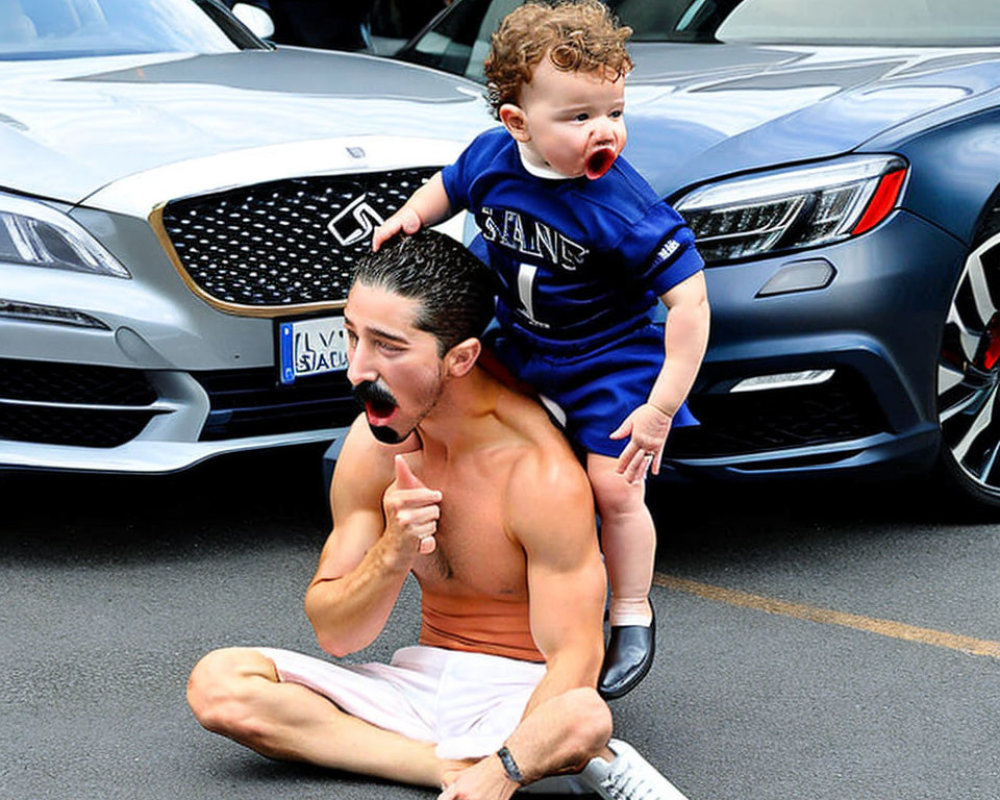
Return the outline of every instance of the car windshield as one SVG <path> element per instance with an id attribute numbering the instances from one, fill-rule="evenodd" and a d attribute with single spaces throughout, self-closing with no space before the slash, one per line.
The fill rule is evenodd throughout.
<path id="1" fill-rule="evenodd" d="M 1000 4 L 995 0 L 838 0 L 834 2 L 804 2 L 800 0 L 744 0 L 740 2 L 717 2 L 713 0 L 696 0 L 679 4 L 688 6 L 674 28 L 680 33 L 690 24 L 706 34 L 704 21 L 717 41 L 777 44 L 898 45 L 905 46 L 987 46 L 1000 44 Z M 623 19 L 635 9 L 636 25 L 640 24 L 638 15 L 646 10 L 638 0 L 624 0 L 620 4 Z M 699 22 L 702 7 L 718 7 Z M 645 26 L 651 34 L 654 26 Z"/>
<path id="2" fill-rule="evenodd" d="M 0 60 L 16 60 L 144 53 L 179 52 L 216 53 L 265 46 L 228 14 L 222 5 L 212 0 L 0 0 Z"/>
<path id="3" fill-rule="evenodd" d="M 793 45 L 1000 46 L 1000 2 L 996 0 L 837 0 L 833 3 L 802 0 L 606 0 L 623 22 L 634 28 L 633 42 L 744 43 Z M 488 51 L 490 35 L 503 17 L 523 0 L 455 0 L 447 13 L 405 46 L 398 57 L 483 81 L 482 63 Z"/>

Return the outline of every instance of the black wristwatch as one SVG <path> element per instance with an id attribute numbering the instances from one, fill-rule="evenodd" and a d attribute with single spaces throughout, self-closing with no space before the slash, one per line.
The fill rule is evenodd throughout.
<path id="1" fill-rule="evenodd" d="M 519 784 L 524 784 L 524 778 L 516 762 L 506 746 L 502 746 L 497 752 L 506 773 L 511 780 Z"/>

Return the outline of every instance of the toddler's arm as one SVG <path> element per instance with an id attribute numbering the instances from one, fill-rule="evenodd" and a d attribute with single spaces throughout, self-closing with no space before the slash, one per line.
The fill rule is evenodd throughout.
<path id="1" fill-rule="evenodd" d="M 409 198 L 404 205 L 377 228 L 373 234 L 372 247 L 373 251 L 377 251 L 382 243 L 399 233 L 412 234 L 417 232 L 421 227 L 434 225 L 452 215 L 450 204 L 440 172 L 434 175 Z"/>
<path id="2" fill-rule="evenodd" d="M 634 410 L 611 436 L 614 440 L 632 436 L 619 460 L 617 469 L 630 481 L 637 480 L 651 464 L 653 473 L 658 475 L 665 442 L 675 413 L 689 393 L 705 354 L 709 334 L 710 312 L 703 272 L 698 272 L 668 291 L 660 298 L 669 311 L 665 327 L 665 360 L 646 403 Z"/>

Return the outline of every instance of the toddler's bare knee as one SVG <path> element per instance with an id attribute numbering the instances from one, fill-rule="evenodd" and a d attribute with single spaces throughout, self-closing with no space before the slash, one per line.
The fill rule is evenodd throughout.
<path id="1" fill-rule="evenodd" d="M 641 508 L 645 501 L 644 484 L 640 482 L 630 483 L 620 474 L 616 472 L 598 471 L 591 470 L 588 474 L 592 485 L 599 510 L 602 516 L 618 516 L 635 512 Z"/>

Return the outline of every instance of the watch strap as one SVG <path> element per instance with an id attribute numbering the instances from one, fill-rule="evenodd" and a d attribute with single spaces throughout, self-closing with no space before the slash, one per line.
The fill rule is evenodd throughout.
<path id="1" fill-rule="evenodd" d="M 497 752 L 497 756 L 499 757 L 501 762 L 508 777 L 513 781 L 519 784 L 524 784 L 524 778 L 522 773 L 512 755 L 506 746 L 502 746 Z"/>

